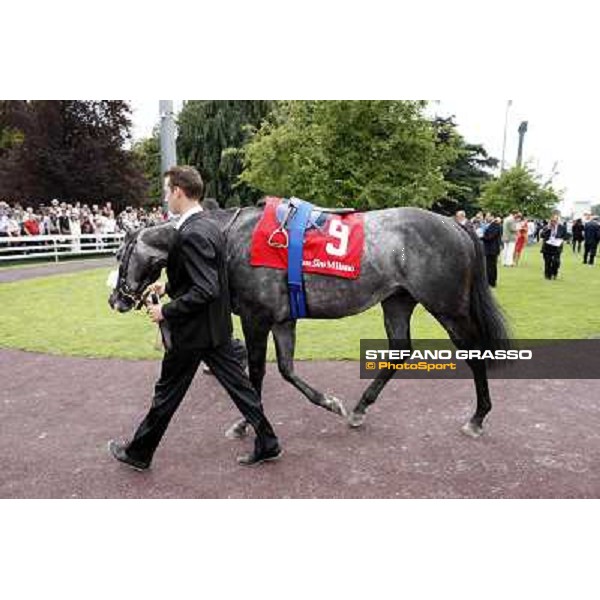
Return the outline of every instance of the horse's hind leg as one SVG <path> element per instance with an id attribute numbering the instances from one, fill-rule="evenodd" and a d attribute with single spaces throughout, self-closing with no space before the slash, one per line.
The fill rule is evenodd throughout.
<path id="1" fill-rule="evenodd" d="M 491 411 L 492 406 L 488 383 L 487 372 L 487 368 L 484 360 L 466 360 L 467 363 L 473 372 L 476 390 L 477 400 L 477 405 L 475 413 L 472 417 L 462 428 L 462 432 L 471 437 L 479 437 L 483 432 L 483 422 L 488 413 Z"/>
<path id="2" fill-rule="evenodd" d="M 389 348 L 397 350 L 411 349 L 410 330 L 410 319 L 417 302 L 406 292 L 401 292 L 385 299 L 382 303 L 386 332 L 390 341 Z M 358 427 L 362 425 L 365 419 L 367 409 L 374 403 L 388 382 L 394 376 L 394 371 L 389 369 L 380 372 L 366 390 L 349 416 L 348 420 L 350 427 Z"/>
<path id="3" fill-rule="evenodd" d="M 474 359 L 466 361 L 472 371 L 476 390 L 477 404 L 475 412 L 471 418 L 460 430 L 468 436 L 477 438 L 483 434 L 483 421 L 491 410 L 492 406 L 488 383 L 487 368 L 485 360 Z M 447 331 L 456 347 L 462 350 L 476 349 L 476 345 L 472 340 L 477 340 L 477 333 L 473 328 L 472 322 L 466 318 L 458 318 L 434 315 Z"/>
<path id="4" fill-rule="evenodd" d="M 296 321 L 289 321 L 282 323 L 273 325 L 272 330 L 276 351 L 279 371 L 283 378 L 295 387 L 313 403 L 330 411 L 342 416 L 346 416 L 346 412 L 342 402 L 337 398 L 329 394 L 324 394 L 314 389 L 299 377 L 294 371 L 295 334 L 296 330 Z"/>
<path id="5" fill-rule="evenodd" d="M 249 317 L 242 315 L 241 319 L 248 357 L 249 379 L 260 397 L 262 393 L 262 386 L 265 373 L 266 357 L 268 336 L 270 329 L 270 324 L 269 322 Z M 248 424 L 246 420 L 242 418 L 237 421 L 227 430 L 225 435 L 231 439 L 239 439 L 248 435 Z"/>

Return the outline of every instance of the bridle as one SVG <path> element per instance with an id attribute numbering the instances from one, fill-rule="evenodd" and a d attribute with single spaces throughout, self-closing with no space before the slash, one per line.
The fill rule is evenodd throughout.
<path id="1" fill-rule="evenodd" d="M 123 256 L 119 263 L 119 284 L 117 287 L 117 291 L 120 295 L 129 300 L 135 305 L 137 311 L 143 307 L 145 298 L 143 293 L 148 287 L 152 283 L 151 278 L 144 280 L 138 290 L 134 290 L 126 283 L 127 275 L 129 268 L 129 262 L 137 244 L 139 236 L 140 230 L 135 235 L 134 239 L 125 248 Z"/>

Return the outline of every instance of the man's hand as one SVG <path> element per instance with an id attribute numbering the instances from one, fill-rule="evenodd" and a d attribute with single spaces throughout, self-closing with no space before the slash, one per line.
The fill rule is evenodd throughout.
<path id="1" fill-rule="evenodd" d="M 149 304 L 147 309 L 150 319 L 155 323 L 160 323 L 164 318 L 162 314 L 162 305 L 158 304 L 157 305 Z"/>
<path id="2" fill-rule="evenodd" d="M 142 301 L 146 304 L 151 304 L 150 297 L 151 294 L 154 293 L 160 298 L 166 294 L 166 284 L 163 282 L 155 282 L 147 287 L 144 292 L 142 296 Z"/>
<path id="3" fill-rule="evenodd" d="M 154 292 L 160 297 L 164 296 L 166 292 L 165 290 L 166 284 L 162 282 L 157 281 L 149 286 L 147 290 L 147 291 Z"/>

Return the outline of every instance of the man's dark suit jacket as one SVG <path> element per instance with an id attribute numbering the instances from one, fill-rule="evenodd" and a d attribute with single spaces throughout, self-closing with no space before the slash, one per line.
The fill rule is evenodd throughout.
<path id="1" fill-rule="evenodd" d="M 163 306 L 163 314 L 171 333 L 172 351 L 209 349 L 219 346 L 231 339 L 232 327 L 226 264 L 226 239 L 216 224 L 208 219 L 203 213 L 195 213 L 184 222 L 169 253 L 167 265 L 168 282 L 165 290 L 172 300 Z"/>
<path id="2" fill-rule="evenodd" d="M 499 255 L 501 248 L 500 244 L 502 236 L 502 228 L 500 224 L 493 222 L 491 222 L 484 231 L 483 238 L 484 252 L 486 256 L 490 256 Z"/>
<path id="3" fill-rule="evenodd" d="M 587 244 L 593 245 L 597 244 L 600 240 L 600 222 L 593 220 L 589 220 L 584 226 L 584 239 Z"/>
<path id="4" fill-rule="evenodd" d="M 540 239 L 543 240 L 542 246 L 540 251 L 544 254 L 560 254 L 562 251 L 562 246 L 558 247 L 551 245 L 545 242 L 551 237 L 551 226 L 547 225 L 542 231 L 540 235 Z M 559 223 L 557 229 L 556 238 L 562 239 L 566 239 L 566 234 L 567 234 L 565 225 Z"/>

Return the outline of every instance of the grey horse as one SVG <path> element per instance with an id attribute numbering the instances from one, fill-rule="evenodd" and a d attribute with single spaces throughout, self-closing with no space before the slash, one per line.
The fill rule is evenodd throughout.
<path id="1" fill-rule="evenodd" d="M 509 347 L 509 336 L 503 316 L 495 302 L 485 277 L 485 261 L 480 242 L 471 230 L 463 227 L 452 219 L 417 208 L 393 208 L 364 213 L 365 244 L 359 278 L 354 280 L 311 274 L 304 274 L 306 302 L 311 319 L 336 319 L 360 313 L 379 303 L 383 309 L 386 333 L 394 348 L 411 349 L 410 318 L 418 302 L 441 323 L 458 349 L 505 350 Z M 376 400 L 393 374 L 393 370 L 381 371 L 366 389 L 351 413 L 347 414 L 341 401 L 312 387 L 294 372 L 296 321 L 291 319 L 286 271 L 250 266 L 250 245 L 253 231 L 263 212 L 262 207 L 206 211 L 205 217 L 213 220 L 226 232 L 229 280 L 232 309 L 240 317 L 248 353 L 249 378 L 260 395 L 265 371 L 268 334 L 272 331 L 280 374 L 314 404 L 347 418 L 350 426 L 359 427 L 364 421 L 367 410 Z M 110 298 L 111 306 L 123 312 L 140 305 L 143 290 L 159 277 L 175 234 L 174 226 L 167 224 L 140 230 L 127 237 L 118 255 L 120 266 L 117 285 Z M 469 436 L 478 437 L 483 431 L 483 421 L 491 409 L 486 363 L 482 360 L 468 360 L 475 382 L 477 405 L 474 414 L 461 430 Z M 229 437 L 240 437 L 246 434 L 247 424 L 242 419 L 228 430 Z"/>

